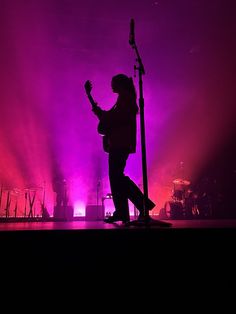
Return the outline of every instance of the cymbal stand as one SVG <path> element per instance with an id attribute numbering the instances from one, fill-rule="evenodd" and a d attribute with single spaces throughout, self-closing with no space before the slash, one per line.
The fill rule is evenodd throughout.
<path id="1" fill-rule="evenodd" d="M 7 198 L 5 212 L 6 210 L 6 214 L 5 215 L 7 219 L 10 215 L 10 205 L 11 203 L 10 192 L 8 189 L 7 194 Z"/>
<path id="2" fill-rule="evenodd" d="M 29 217 L 34 217 L 33 208 L 34 203 L 36 194 L 36 191 L 33 191 L 33 198 L 30 193 L 29 191 L 29 202 L 30 210 L 28 216 Z"/>
<path id="3" fill-rule="evenodd" d="M 97 191 L 96 192 L 97 196 L 96 194 L 97 198 L 96 205 L 97 205 L 97 209 L 98 209 L 99 203 L 99 194 L 101 183 L 100 179 L 99 181 L 98 179 L 97 186 Z"/>
<path id="4" fill-rule="evenodd" d="M 14 216 L 16 219 L 17 215 L 18 203 L 18 199 L 16 199 L 14 210 Z"/>
<path id="5" fill-rule="evenodd" d="M 0 211 L 1 209 L 2 199 L 3 191 L 3 187 L 1 184 L 0 197 Z"/>
<path id="6" fill-rule="evenodd" d="M 28 191 L 25 191 L 24 196 L 25 200 L 24 205 L 24 217 L 26 217 L 27 213 L 27 205 L 28 195 Z"/>

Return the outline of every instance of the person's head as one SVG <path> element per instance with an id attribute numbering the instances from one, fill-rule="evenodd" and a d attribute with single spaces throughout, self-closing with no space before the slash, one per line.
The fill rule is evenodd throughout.
<path id="1" fill-rule="evenodd" d="M 128 94 L 136 99 L 136 93 L 132 77 L 129 77 L 123 74 L 118 74 L 114 76 L 113 77 L 111 83 L 112 89 L 114 93 L 118 93 L 119 95 L 124 94 Z"/>

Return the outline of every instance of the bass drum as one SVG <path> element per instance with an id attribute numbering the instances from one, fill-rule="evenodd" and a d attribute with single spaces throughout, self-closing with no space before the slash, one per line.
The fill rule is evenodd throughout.
<path id="1" fill-rule="evenodd" d="M 166 216 L 170 219 L 183 219 L 184 217 L 184 211 L 183 204 L 180 202 L 174 201 L 170 201 L 165 203 L 165 210 Z"/>

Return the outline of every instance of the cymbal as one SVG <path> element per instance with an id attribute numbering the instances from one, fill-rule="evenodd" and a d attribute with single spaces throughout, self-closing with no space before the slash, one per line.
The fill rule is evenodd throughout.
<path id="1" fill-rule="evenodd" d="M 40 187 L 34 186 L 36 187 L 30 187 L 24 188 L 24 191 L 30 191 L 28 192 L 33 191 L 31 192 L 36 191 L 43 189 L 44 188 Z"/>
<path id="2" fill-rule="evenodd" d="M 13 190 L 12 188 L 11 195 L 18 196 L 25 194 L 24 193 L 24 191 L 20 189 L 16 188 L 14 188 Z"/>
<path id="3" fill-rule="evenodd" d="M 181 179 L 176 179 L 172 182 L 175 184 L 182 185 L 187 185 L 185 186 L 190 185 L 190 181 Z"/>

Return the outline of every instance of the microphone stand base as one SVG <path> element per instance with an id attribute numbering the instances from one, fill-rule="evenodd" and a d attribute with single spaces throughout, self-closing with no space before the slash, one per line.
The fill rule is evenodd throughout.
<path id="1" fill-rule="evenodd" d="M 172 225 L 171 223 L 164 221 L 156 220 L 152 218 L 149 215 L 147 216 L 142 217 L 142 219 L 139 219 L 127 222 L 125 225 L 128 226 L 133 226 L 142 227 L 140 226 L 151 227 L 153 226 L 158 227 L 171 227 Z"/>

